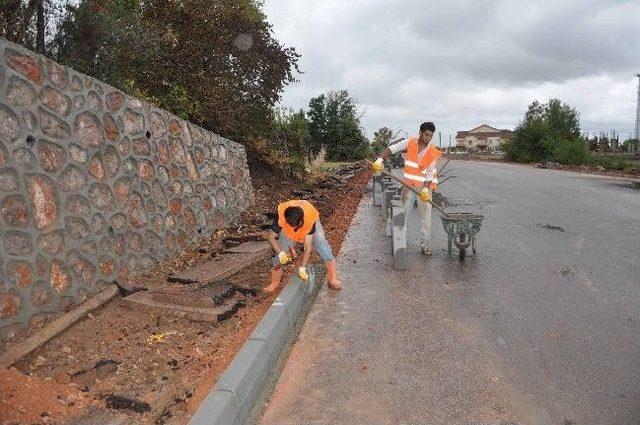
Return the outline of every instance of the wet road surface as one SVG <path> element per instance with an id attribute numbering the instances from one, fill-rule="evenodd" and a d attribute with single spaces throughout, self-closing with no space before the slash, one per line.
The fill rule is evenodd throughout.
<path id="1" fill-rule="evenodd" d="M 432 219 L 434 257 L 426 259 L 418 253 L 416 208 L 409 213 L 409 270 L 402 272 L 391 270 L 390 240 L 384 236 L 380 208 L 371 206 L 371 195 L 365 195 L 338 258 L 345 290 L 338 293 L 322 290 L 289 357 L 278 386 L 262 418 L 261 424 L 639 424 L 640 416 L 640 191 L 623 181 L 557 171 L 511 165 L 452 161 L 456 177 L 441 188 L 452 208 L 486 215 L 478 240 L 478 252 L 462 263 L 447 254 L 445 234 L 436 211 Z"/>

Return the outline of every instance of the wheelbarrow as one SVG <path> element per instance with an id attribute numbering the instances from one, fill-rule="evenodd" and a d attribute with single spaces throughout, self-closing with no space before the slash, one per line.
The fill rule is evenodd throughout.
<path id="1" fill-rule="evenodd" d="M 448 237 L 448 253 L 452 255 L 452 245 L 455 245 L 459 251 L 459 260 L 464 261 L 466 254 L 466 250 L 470 245 L 474 255 L 476 251 L 475 246 L 475 238 L 481 227 L 484 216 L 479 214 L 461 212 L 453 213 L 445 213 L 441 213 L 441 219 L 446 233 Z"/>

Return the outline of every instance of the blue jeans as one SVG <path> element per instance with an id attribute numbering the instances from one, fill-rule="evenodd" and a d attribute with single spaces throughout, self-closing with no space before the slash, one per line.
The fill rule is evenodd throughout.
<path id="1" fill-rule="evenodd" d="M 313 247 L 324 262 L 331 261 L 334 259 L 330 246 L 326 238 L 325 232 L 319 219 L 315 224 L 315 231 L 312 235 L 313 241 Z M 282 230 L 279 232 L 279 244 L 282 251 L 289 253 L 289 247 L 295 247 L 297 243 L 286 236 Z M 273 258 L 272 263 L 274 266 L 279 264 L 278 253 Z"/>

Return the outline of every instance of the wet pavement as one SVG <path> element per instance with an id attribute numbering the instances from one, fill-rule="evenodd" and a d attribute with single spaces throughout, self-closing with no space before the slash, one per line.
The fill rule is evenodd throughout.
<path id="1" fill-rule="evenodd" d="M 432 219 L 434 256 L 426 259 L 418 253 L 417 236 L 410 232 L 408 270 L 400 273 L 391 269 L 390 239 L 385 236 L 379 207 L 372 207 L 370 195 L 364 197 L 338 258 L 344 289 L 338 293 L 322 290 L 288 359 L 275 392 L 261 420 L 261 424 L 640 424 L 640 265 L 640 190 L 626 181 L 504 164 L 452 162 L 457 178 L 447 182 L 441 190 L 454 209 L 486 215 L 478 240 L 478 253 L 460 264 L 456 256 L 447 256 L 445 235 L 436 211 Z M 416 208 L 410 212 L 409 230 L 417 228 Z"/>

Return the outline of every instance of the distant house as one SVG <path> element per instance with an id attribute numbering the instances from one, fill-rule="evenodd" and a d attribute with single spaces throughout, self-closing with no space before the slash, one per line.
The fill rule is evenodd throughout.
<path id="1" fill-rule="evenodd" d="M 455 139 L 456 141 L 456 148 L 459 150 L 482 151 L 491 151 L 499 149 L 501 145 L 513 132 L 507 129 L 498 129 L 485 124 L 481 125 L 468 131 L 458 131 Z"/>

